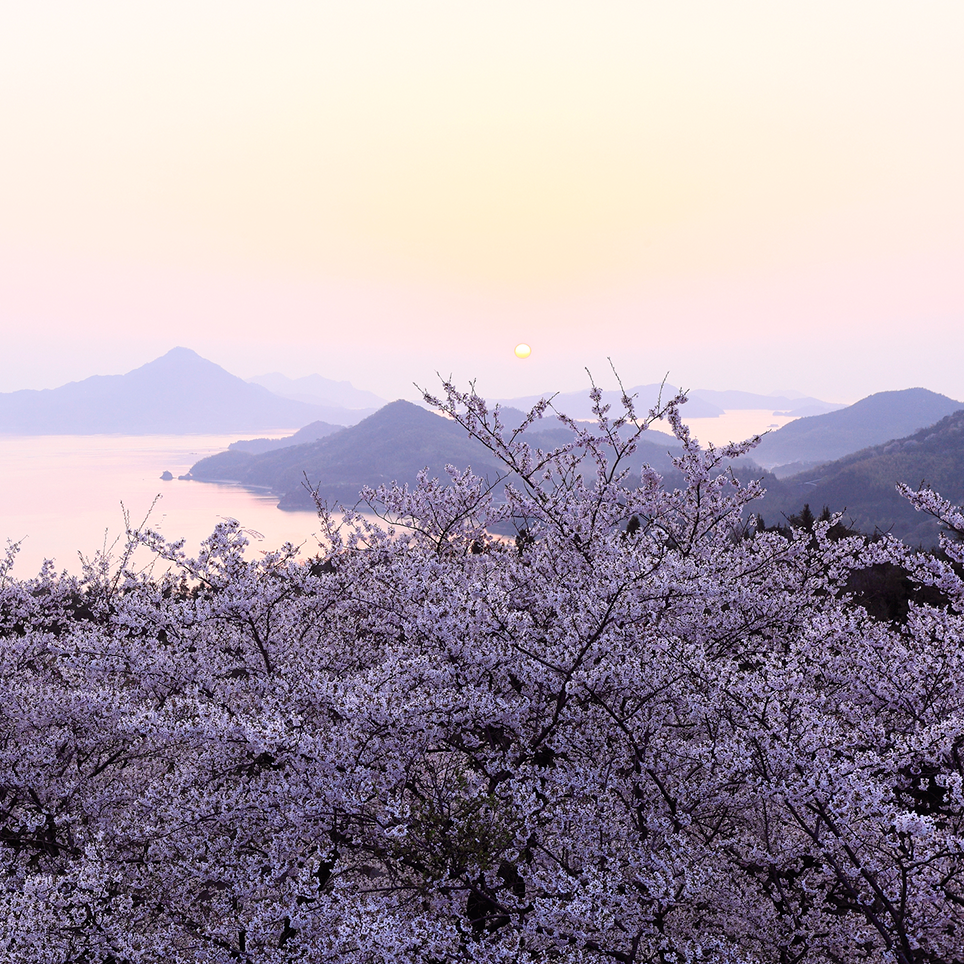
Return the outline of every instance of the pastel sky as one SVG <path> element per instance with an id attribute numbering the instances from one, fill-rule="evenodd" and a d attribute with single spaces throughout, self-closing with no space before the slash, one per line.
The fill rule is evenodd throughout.
<path id="1" fill-rule="evenodd" d="M 0 19 L 0 391 L 51 386 L 92 374 L 128 371 L 180 343 L 246 377 L 268 371 L 344 378 L 387 397 L 413 397 L 412 383 L 434 384 L 436 370 L 497 396 L 585 386 L 584 366 L 604 377 L 610 356 L 628 384 L 661 380 L 706 388 L 793 389 L 844 402 L 880 390 L 922 385 L 964 400 L 964 4 L 957 0 L 724 0 L 484 0 L 163 0 L 5 0 Z M 524 362 L 512 353 L 522 340 L 534 349 Z"/>

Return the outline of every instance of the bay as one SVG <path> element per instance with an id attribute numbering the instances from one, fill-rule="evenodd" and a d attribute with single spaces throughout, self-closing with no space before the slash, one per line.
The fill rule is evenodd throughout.
<path id="1" fill-rule="evenodd" d="M 176 435 L 0 436 L 0 550 L 8 539 L 21 545 L 13 572 L 22 579 L 37 574 L 45 559 L 52 559 L 57 569 L 77 574 L 83 569 L 79 554 L 89 557 L 108 547 L 121 548 L 125 529 L 125 510 L 135 527 L 144 521 L 169 539 L 184 538 L 192 555 L 219 522 L 234 518 L 248 531 L 249 555 L 280 548 L 286 541 L 301 547 L 301 556 L 311 556 L 319 549 L 317 516 L 311 511 L 281 512 L 275 495 L 231 485 L 178 480 L 198 459 L 225 450 L 232 441 L 245 437 L 284 437 L 296 429 L 282 428 L 272 432 L 259 431 L 226 435 Z M 793 419 L 756 410 L 728 412 L 717 418 L 688 420 L 695 436 L 718 445 L 786 424 Z M 165 469 L 176 477 L 171 481 L 160 480 Z"/>
<path id="2" fill-rule="evenodd" d="M 732 442 L 742 442 L 756 435 L 776 430 L 795 420 L 793 416 L 779 415 L 770 410 L 758 409 L 726 410 L 722 415 L 711 418 L 687 418 L 684 405 L 682 414 L 691 431 L 692 435 L 704 445 L 723 446 Z"/>
<path id="3" fill-rule="evenodd" d="M 302 555 L 311 556 L 318 548 L 318 520 L 314 512 L 283 512 L 277 509 L 277 496 L 232 485 L 176 480 L 199 459 L 226 449 L 229 443 L 244 436 L 283 437 L 295 430 L 282 428 L 274 432 L 235 433 L 231 435 L 146 436 L 97 435 L 85 436 L 0 436 L 0 549 L 8 539 L 21 544 L 12 574 L 24 579 L 37 574 L 45 558 L 53 561 L 57 569 L 78 575 L 82 567 L 78 552 L 89 558 L 125 535 L 124 510 L 136 526 L 147 516 L 147 524 L 169 539 L 185 538 L 192 555 L 219 522 L 235 518 L 250 534 L 249 554 L 276 549 L 287 542 L 302 546 Z M 165 469 L 176 477 L 171 481 L 160 480 Z"/>

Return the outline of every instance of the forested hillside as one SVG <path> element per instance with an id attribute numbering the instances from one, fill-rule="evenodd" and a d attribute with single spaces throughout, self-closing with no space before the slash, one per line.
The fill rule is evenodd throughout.
<path id="1" fill-rule="evenodd" d="M 824 414 L 800 418 L 765 436 L 752 455 L 765 468 L 798 463 L 801 470 L 813 465 L 838 459 L 865 448 L 908 435 L 934 423 L 962 407 L 961 403 L 922 388 L 915 388 L 900 391 L 882 392 L 869 396 L 846 408 Z"/>
<path id="2" fill-rule="evenodd" d="M 233 481 L 246 485 L 268 487 L 280 496 L 281 509 L 312 509 L 315 505 L 309 489 L 316 489 L 323 499 L 353 506 L 364 486 L 374 487 L 390 481 L 415 484 L 419 472 L 426 468 L 431 476 L 446 478 L 445 465 L 470 466 L 476 473 L 495 480 L 504 469 L 493 460 L 491 452 L 457 425 L 418 406 L 401 400 L 391 403 L 357 425 L 309 444 L 285 446 L 280 450 L 256 455 L 235 444 L 229 451 L 205 458 L 192 466 L 191 476 L 198 481 Z M 674 437 L 653 431 L 641 439 L 626 466 L 638 473 L 644 462 L 670 474 L 674 471 L 670 454 L 680 446 Z M 573 430 L 550 416 L 527 427 L 525 438 L 530 444 L 547 449 L 573 442 Z M 508 407 L 500 412 L 509 433 L 525 419 L 525 413 Z"/>
<path id="3" fill-rule="evenodd" d="M 960 410 L 911 435 L 863 450 L 781 481 L 769 475 L 766 479 L 767 492 L 758 509 L 770 521 L 799 510 L 805 501 L 816 507 L 828 506 L 832 511 L 843 512 L 851 524 L 863 532 L 887 531 L 909 544 L 936 545 L 940 531 L 935 520 L 916 511 L 897 491 L 897 483 L 904 483 L 913 488 L 928 487 L 940 492 L 956 504 L 964 503 L 964 410 Z"/>
<path id="4" fill-rule="evenodd" d="M 262 438 L 239 440 L 229 444 L 228 450 L 256 455 L 296 445 L 309 444 L 343 429 L 342 425 L 334 425 L 321 421 L 315 421 L 303 427 L 290 436 L 279 438 Z"/>
<path id="5" fill-rule="evenodd" d="M 433 475 L 444 475 L 445 464 L 470 465 L 481 474 L 497 472 L 490 453 L 452 422 L 411 403 L 399 400 L 384 407 L 355 426 L 317 441 L 256 455 L 235 449 L 203 459 L 192 467 L 191 475 L 200 481 L 229 480 L 244 484 L 269 487 L 281 496 L 283 508 L 314 508 L 314 503 L 305 484 L 306 479 L 325 498 L 354 505 L 364 485 L 374 486 L 395 480 L 414 483 L 419 471 L 427 467 Z"/>
<path id="6" fill-rule="evenodd" d="M 913 553 L 894 541 L 865 542 L 819 522 L 784 534 L 744 524 L 759 488 L 738 483 L 728 468 L 745 447 L 703 453 L 671 409 L 683 485 L 670 490 L 652 470 L 630 481 L 619 475 L 641 434 L 597 408 L 596 426 L 571 426 L 576 444 L 544 457 L 499 430 L 481 399 L 448 386 L 442 405 L 452 428 L 469 432 L 514 484 L 498 502 L 482 477 L 457 471 L 444 486 L 426 478 L 413 488 L 386 485 L 371 497 L 384 523 L 321 515 L 326 541 L 320 556 L 299 562 L 293 549 L 248 557 L 238 524 L 221 524 L 195 559 L 151 531 L 130 534 L 169 568 L 152 571 L 128 556 L 93 561 L 83 577 L 13 578 L 13 549 L 0 570 L 0 956 L 1 964 L 537 964 L 867 964 L 958 964 L 964 942 L 964 591 L 962 544 L 946 542 L 947 558 Z M 851 590 L 857 578 L 888 565 L 931 593 L 892 616 L 864 606 Z M 964 536 L 964 516 L 932 495 L 911 498 Z M 514 541 L 490 533 L 512 519 L 522 527 Z"/>

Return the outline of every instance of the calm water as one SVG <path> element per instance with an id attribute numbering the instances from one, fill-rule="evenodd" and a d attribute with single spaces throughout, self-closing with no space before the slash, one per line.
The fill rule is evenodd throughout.
<path id="1" fill-rule="evenodd" d="M 184 537 L 192 554 L 219 521 L 232 517 L 264 538 L 253 536 L 249 554 L 277 548 L 287 541 L 303 546 L 305 556 L 317 551 L 317 520 L 314 512 L 282 512 L 276 508 L 277 497 L 229 485 L 159 479 L 163 470 L 182 475 L 200 458 L 226 449 L 230 442 L 243 437 L 288 435 L 294 429 L 281 429 L 276 432 L 235 433 L 229 436 L 0 436 L 0 547 L 9 539 L 23 542 L 13 574 L 25 578 L 35 574 L 46 557 L 54 561 L 58 569 L 79 573 L 78 551 L 89 557 L 124 534 L 123 505 L 137 525 L 150 510 L 155 497 L 160 496 L 148 523 L 170 539 Z M 791 420 L 765 411 L 740 411 L 714 419 L 693 419 L 689 424 L 701 442 L 725 443 Z"/>
<path id="2" fill-rule="evenodd" d="M 316 548 L 317 519 L 313 512 L 282 512 L 276 508 L 277 498 L 233 486 L 159 479 L 164 470 L 183 475 L 199 458 L 224 450 L 230 442 L 243 437 L 288 435 L 292 429 L 274 432 L 236 433 L 230 436 L 53 436 L 31 437 L 0 436 L 0 546 L 10 539 L 23 542 L 13 573 L 23 578 L 34 575 L 46 557 L 53 559 L 58 569 L 76 573 L 80 570 L 78 552 L 90 556 L 124 532 L 122 502 L 134 523 L 140 523 L 157 495 L 161 496 L 148 522 L 168 538 L 185 537 L 192 553 L 218 522 L 230 517 L 264 536 L 253 540 L 248 553 L 277 548 L 287 541 L 304 545 L 304 553 L 311 556 Z"/>
<path id="3" fill-rule="evenodd" d="M 718 446 L 734 442 L 741 442 L 754 435 L 782 427 L 795 419 L 785 416 L 777 416 L 768 410 L 731 410 L 714 418 L 687 418 L 685 405 L 682 410 L 684 419 L 690 427 L 692 434 L 704 445 L 711 443 Z"/>

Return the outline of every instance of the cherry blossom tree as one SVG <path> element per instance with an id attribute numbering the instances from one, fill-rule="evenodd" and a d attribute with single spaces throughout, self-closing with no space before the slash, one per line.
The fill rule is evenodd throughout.
<path id="1" fill-rule="evenodd" d="M 78 580 L 44 570 L 34 579 L 14 579 L 11 552 L 0 570 L 0 962 L 135 962 L 673 962 L 951 962 L 964 960 L 962 655 L 964 516 L 929 492 L 904 493 L 948 528 L 943 557 L 913 552 L 895 541 L 829 536 L 836 518 L 782 536 L 747 519 L 760 487 L 740 483 L 729 466 L 752 445 L 700 448 L 680 418 L 681 397 L 640 418 L 628 396 L 614 416 L 594 388 L 595 423 L 566 420 L 572 441 L 546 452 L 527 441 L 533 423 L 554 413 L 545 401 L 512 429 L 475 394 L 447 385 L 436 405 L 497 455 L 505 474 L 483 480 L 467 469 L 362 494 L 382 524 L 320 508 L 326 550 L 305 563 L 292 545 L 251 561 L 238 525 L 221 524 L 195 557 L 146 529 L 131 534 L 169 568 L 157 575 L 96 559 Z M 847 593 L 850 575 L 883 562 L 902 566 L 917 582 L 939 589 L 939 604 L 912 604 L 904 622 L 876 620 Z M 657 418 L 666 418 L 681 443 L 678 488 L 632 461 L 637 441 Z"/>

